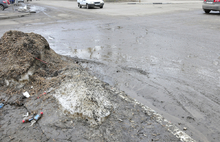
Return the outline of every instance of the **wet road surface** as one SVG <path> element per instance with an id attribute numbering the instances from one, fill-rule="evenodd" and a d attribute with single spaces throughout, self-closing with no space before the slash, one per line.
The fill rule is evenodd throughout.
<path id="1" fill-rule="evenodd" d="M 219 13 L 213 13 L 208 15 L 203 13 L 202 9 L 197 6 L 191 9 L 157 14 L 148 14 L 139 16 L 135 15 L 119 15 L 115 16 L 104 14 L 99 15 L 95 10 L 101 12 L 100 9 L 89 9 L 93 12 L 87 12 L 86 9 L 76 10 L 71 10 L 49 6 L 44 6 L 45 8 L 35 15 L 31 15 L 22 19 L 4 20 L 11 25 L 4 25 L 5 28 L 0 30 L 1 35 L 6 31 L 13 29 L 20 30 L 26 32 L 34 32 L 42 35 L 47 39 L 51 47 L 59 54 L 72 56 L 77 58 L 79 63 L 91 73 L 95 75 L 100 79 L 124 91 L 130 96 L 155 110 L 182 129 L 186 127 L 186 133 L 196 140 L 202 141 L 218 142 L 220 138 L 220 128 L 218 127 L 220 119 L 219 94 L 220 88 L 220 55 L 218 47 L 219 41 L 219 32 L 220 28 L 219 23 Z M 161 5 L 153 8 L 163 9 L 168 6 Z M 178 5 L 180 8 L 184 6 L 188 5 Z"/>

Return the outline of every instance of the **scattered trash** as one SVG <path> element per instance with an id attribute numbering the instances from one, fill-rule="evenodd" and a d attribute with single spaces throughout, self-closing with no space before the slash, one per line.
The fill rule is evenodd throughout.
<path id="1" fill-rule="evenodd" d="M 37 97 L 38 99 L 43 95 L 48 94 L 45 92 L 42 94 L 41 94 Z"/>
<path id="2" fill-rule="evenodd" d="M 29 115 L 28 111 L 26 115 L 23 115 L 23 117 L 28 117 Z"/>
<path id="3" fill-rule="evenodd" d="M 122 122 L 124 121 L 121 119 L 117 119 Z"/>
<path id="4" fill-rule="evenodd" d="M 30 117 L 25 117 L 22 121 L 23 123 L 30 122 L 33 120 L 33 116 L 28 116 Z"/>
<path id="5" fill-rule="evenodd" d="M 30 96 L 28 92 L 27 91 L 22 94 L 27 98 L 31 97 Z"/>
<path id="6" fill-rule="evenodd" d="M 36 58 L 34 59 L 36 59 L 46 64 L 48 63 L 40 59 Z"/>
<path id="7" fill-rule="evenodd" d="M 26 115 L 23 115 L 24 119 L 23 117 L 22 123 L 29 122 L 31 122 L 33 119 L 33 115 L 31 116 L 30 117 L 28 111 Z"/>
<path id="8" fill-rule="evenodd" d="M 43 114 L 43 112 L 40 112 L 40 114 L 35 115 L 32 121 L 31 120 L 31 125 L 29 126 L 33 126 L 33 124 L 37 122 L 41 117 Z"/>
<path id="9" fill-rule="evenodd" d="M 32 115 L 30 117 L 28 111 L 26 115 L 23 115 L 24 119 L 23 117 L 22 123 L 31 122 L 31 125 L 29 126 L 31 126 L 39 120 L 43 114 L 43 112 L 39 112 L 41 113 L 34 115 L 36 116 Z"/>
<path id="10" fill-rule="evenodd" d="M 1 108 L 5 105 L 3 103 L 0 103 L 0 108 Z"/>

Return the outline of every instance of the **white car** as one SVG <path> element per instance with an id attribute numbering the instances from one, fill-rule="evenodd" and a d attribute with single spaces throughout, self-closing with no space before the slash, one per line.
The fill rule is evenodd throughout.
<path id="1" fill-rule="evenodd" d="M 103 8 L 104 4 L 104 1 L 102 0 L 77 0 L 78 7 L 81 8 L 83 7 L 81 6 L 86 6 L 87 9 L 94 7 L 95 7 Z"/>

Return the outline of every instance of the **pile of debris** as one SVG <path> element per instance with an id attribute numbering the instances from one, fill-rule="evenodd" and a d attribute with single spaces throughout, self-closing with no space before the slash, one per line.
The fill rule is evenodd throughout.
<path id="1" fill-rule="evenodd" d="M 50 47 L 48 43 L 45 38 L 38 34 L 30 33 L 25 33 L 18 31 L 9 31 L 4 34 L 0 40 L 0 86 L 6 86 L 7 90 L 14 91 L 19 90 L 21 91 L 23 87 L 29 88 L 33 85 L 32 93 L 35 93 L 50 87 L 54 83 L 55 83 L 59 80 L 55 78 L 54 82 L 48 84 L 46 80 L 47 77 L 56 77 L 62 68 L 65 64 L 61 59 L 60 55 L 56 54 Z M 4 92 L 7 93 L 9 92 Z"/>

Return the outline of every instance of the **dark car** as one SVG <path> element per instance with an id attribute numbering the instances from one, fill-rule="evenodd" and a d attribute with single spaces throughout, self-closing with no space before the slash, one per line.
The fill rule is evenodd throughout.
<path id="1" fill-rule="evenodd" d="M 220 0 L 204 0 L 202 7 L 205 13 L 210 13 L 210 11 L 220 11 Z"/>
<path id="2" fill-rule="evenodd" d="M 8 1 L 6 0 L 0 0 L 0 11 L 2 11 L 7 8 L 8 8 Z"/>

